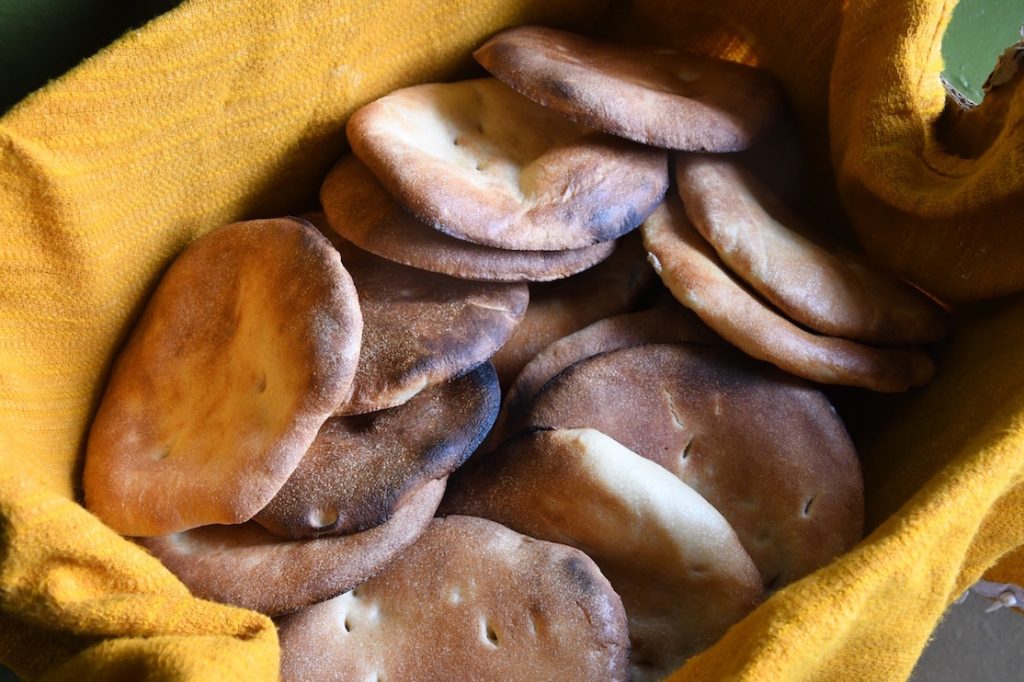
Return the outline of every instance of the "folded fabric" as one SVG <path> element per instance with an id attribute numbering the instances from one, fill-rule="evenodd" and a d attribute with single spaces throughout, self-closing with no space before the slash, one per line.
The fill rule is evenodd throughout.
<path id="1" fill-rule="evenodd" d="M 954 2 L 882 0 L 773 3 L 763 0 L 591 2 L 580 0 L 292 3 L 281 0 L 190 1 L 121 40 L 23 102 L 0 120 L 0 456 L 0 660 L 28 678 L 276 679 L 279 657 L 274 625 L 259 614 L 196 599 L 152 557 L 79 507 L 82 447 L 112 360 L 163 268 L 195 236 L 234 219 L 291 213 L 313 203 L 321 178 L 344 147 L 343 122 L 359 106 L 399 86 L 472 74 L 469 51 L 503 26 L 542 23 L 681 47 L 752 63 L 772 70 L 787 90 L 818 167 L 817 211 L 834 216 L 839 204 L 876 259 L 946 296 L 975 298 L 1022 289 L 1017 218 L 1024 189 L 1019 97 L 1006 95 L 1005 122 L 978 158 L 962 159 L 932 133 L 944 107 L 938 48 Z M 1024 298 L 991 303 L 965 320 L 940 356 L 936 383 L 902 397 L 865 400 L 862 416 L 872 435 L 862 443 L 870 536 L 853 551 L 772 597 L 713 647 L 684 666 L 673 679 L 905 679 L 945 607 L 993 565 L 992 580 L 1018 582 L 1024 571 L 1024 487 Z M 964 235 L 971 258 L 949 256 L 949 235 Z"/>

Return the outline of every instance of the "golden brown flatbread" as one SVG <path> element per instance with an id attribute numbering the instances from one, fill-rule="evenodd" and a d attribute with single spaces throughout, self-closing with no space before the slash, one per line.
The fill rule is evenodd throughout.
<path id="1" fill-rule="evenodd" d="M 636 227 L 662 199 L 668 184 L 666 152 L 594 132 L 524 98 L 493 78 L 452 83 L 419 85 L 396 91 L 361 108 L 348 120 L 347 133 L 352 149 L 394 197 L 424 222 L 449 235 L 486 246 L 516 250 L 557 250 L 581 248 L 612 240 Z"/>
<path id="2" fill-rule="evenodd" d="M 657 279 L 646 260 L 639 234 L 630 234 L 620 240 L 615 252 L 608 260 L 578 275 L 557 282 L 530 285 L 530 303 L 522 320 L 507 341 L 492 358 L 502 386 L 508 387 L 525 365 L 540 351 L 553 342 L 603 318 L 622 313 L 631 309 Z"/>
<path id="3" fill-rule="evenodd" d="M 484 438 L 495 419 L 500 399 L 497 377 L 490 363 L 484 363 L 469 374 L 423 391 L 401 406 L 363 415 L 329 419 L 296 470 L 271 502 L 253 519 L 279 536 L 299 537 L 356 532 L 383 523 L 426 481 L 446 477 L 466 460 Z"/>
<path id="4" fill-rule="evenodd" d="M 713 332 L 693 313 L 670 297 L 659 305 L 647 310 L 605 318 L 552 343 L 534 356 L 518 375 L 506 393 L 501 413 L 491 435 L 498 432 L 507 436 L 518 423 L 544 385 L 569 366 L 594 355 L 622 348 L 655 343 L 690 342 L 705 345 L 720 345 L 725 342 Z"/>
<path id="5" fill-rule="evenodd" d="M 613 351 L 578 362 L 550 381 L 536 400 L 525 422 L 528 427 L 595 428 L 637 453 L 665 467 L 707 499 L 732 525 L 770 590 L 785 585 L 822 566 L 857 542 L 863 531 L 863 486 L 858 459 L 846 430 L 827 399 L 810 385 L 729 349 L 680 344 L 655 344 Z"/>
<path id="6" fill-rule="evenodd" d="M 411 496 L 386 523 L 356 534 L 297 540 L 285 540 L 271 534 L 255 522 L 233 525 L 208 526 L 170 535 L 138 539 L 139 543 L 150 551 L 198 597 L 252 609 L 273 616 L 328 599 L 355 587 L 378 573 L 416 540 L 429 524 L 445 489 L 445 480 L 429 481 Z"/>
<path id="7" fill-rule="evenodd" d="M 678 154 L 675 163 L 678 188 L 688 218 L 731 271 L 792 320 L 824 334 L 876 344 L 910 344 L 934 342 L 948 333 L 949 320 L 945 310 L 914 287 L 871 265 L 867 260 L 851 252 L 826 248 L 824 238 L 796 219 L 750 172 L 729 155 Z"/>
<path id="8" fill-rule="evenodd" d="M 507 341 L 522 318 L 528 305 L 529 292 L 526 284 L 468 281 L 404 266 L 363 251 L 333 232 L 320 215 L 313 218 L 339 251 L 356 287 L 364 321 L 362 347 L 350 398 L 335 410 L 336 416 L 365 414 L 401 405 L 423 390 L 463 374 L 485 362 Z"/>
<path id="9" fill-rule="evenodd" d="M 159 535 L 217 523 L 237 523 L 247 520 L 270 501 L 294 470 L 330 413 L 348 399 L 359 354 L 362 322 L 356 291 L 335 249 L 314 227 L 298 219 L 284 218 L 229 224 L 194 241 L 169 267 L 117 360 L 89 436 L 83 480 L 86 506 L 119 533 L 136 536 Z"/>
<path id="10" fill-rule="evenodd" d="M 621 597 L 629 624 L 632 681 L 662 680 L 693 655 L 714 643 L 729 627 L 747 614 L 762 598 L 761 576 L 730 525 L 703 497 L 664 468 L 631 451 L 597 430 L 535 431 L 513 439 L 500 450 L 481 458 L 454 479 L 439 513 L 478 516 L 493 520 L 534 538 L 561 542 L 581 549 L 591 557 Z"/>
<path id="11" fill-rule="evenodd" d="M 601 242 L 585 248 L 554 251 L 508 250 L 484 246 L 445 235 L 417 219 L 392 198 L 357 157 L 350 155 L 343 158 L 328 175 L 321 189 L 320 198 L 331 227 L 339 235 L 361 248 L 383 258 L 417 268 L 464 279 L 500 282 L 544 282 L 563 278 L 590 268 L 608 257 L 614 249 L 615 241 Z"/>
<path id="12" fill-rule="evenodd" d="M 817 335 L 803 330 L 779 314 L 729 275 L 714 252 L 689 223 L 679 198 L 670 196 L 642 225 L 641 231 L 654 268 L 665 284 L 682 304 L 695 311 L 709 327 L 750 356 L 769 362 L 799 377 L 825 384 L 840 384 L 887 392 L 897 392 L 928 383 L 935 372 L 934 362 L 917 348 L 879 348 L 840 338 Z"/>
<path id="13" fill-rule="evenodd" d="M 379 576 L 348 593 L 283 618 L 279 623 L 283 680 L 627 680 L 628 639 L 621 601 L 591 560 L 580 551 L 563 545 L 531 539 L 487 520 L 454 516 L 435 520 L 417 543 Z"/>
<path id="14" fill-rule="evenodd" d="M 668 48 L 630 47 L 601 43 L 573 34 L 548 28 L 532 26 L 504 30 L 479 48 L 473 55 L 487 70 L 525 96 L 587 126 L 642 143 L 669 149 L 723 152 L 747 148 L 778 110 L 781 102 L 780 91 L 768 74 L 746 66 L 684 53 Z"/>

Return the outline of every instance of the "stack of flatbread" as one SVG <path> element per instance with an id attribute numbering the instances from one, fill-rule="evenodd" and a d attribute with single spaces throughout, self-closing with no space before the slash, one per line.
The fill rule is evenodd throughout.
<path id="1" fill-rule="evenodd" d="M 497 34 L 474 54 L 494 78 L 407 87 L 364 106 L 347 123 L 351 152 L 332 168 L 321 189 L 322 214 L 229 224 L 194 241 L 168 269 L 116 362 L 91 431 L 84 472 L 85 503 L 108 524 L 148 548 L 196 594 L 278 617 L 284 678 L 356 680 L 487 679 L 661 679 L 711 644 L 769 594 L 826 564 L 859 540 L 864 528 L 860 464 L 843 423 L 816 382 L 898 392 L 928 381 L 935 367 L 922 346 L 942 338 L 947 311 L 927 295 L 835 245 L 783 206 L 799 183 L 757 175 L 780 148 L 781 91 L 757 69 L 665 49 L 609 45 L 548 28 L 524 27 Z"/>

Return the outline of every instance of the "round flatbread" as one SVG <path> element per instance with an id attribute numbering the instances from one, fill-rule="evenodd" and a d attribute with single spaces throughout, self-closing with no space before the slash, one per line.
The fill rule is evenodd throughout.
<path id="1" fill-rule="evenodd" d="M 517 250 L 557 250 L 581 248 L 614 239 L 636 227 L 662 199 L 668 184 L 666 152 L 591 131 L 519 95 L 495 79 L 480 79 L 448 84 L 428 84 L 402 89 L 364 106 L 351 117 L 346 128 L 352 149 L 394 197 L 427 224 L 453 237 L 492 247 Z"/>
<path id="2" fill-rule="evenodd" d="M 671 298 L 652 309 L 605 318 L 552 343 L 534 356 L 518 375 L 506 393 L 498 423 L 492 433 L 500 430 L 506 433 L 517 425 L 544 385 L 569 366 L 594 355 L 622 348 L 655 343 L 690 342 L 706 345 L 720 345 L 725 342 L 713 332 L 693 313 Z"/>
<path id="3" fill-rule="evenodd" d="M 596 42 L 574 34 L 543 27 L 520 27 L 501 32 L 474 52 L 474 57 L 491 73 L 527 97 L 589 127 L 654 146 L 671 149 L 722 152 L 745 149 L 772 118 L 782 102 L 779 89 L 767 73 L 743 65 L 693 55 L 666 48 L 620 46 Z"/>
<path id="4" fill-rule="evenodd" d="M 245 522 L 269 502 L 292 473 L 332 410 L 349 398 L 358 357 L 363 324 L 355 288 L 334 247 L 312 226 L 297 218 L 232 223 L 195 240 L 168 268 L 117 360 L 89 436 L 83 480 L 86 506 L 119 533 L 135 536 L 161 535 L 204 525 Z"/>
<path id="5" fill-rule="evenodd" d="M 622 313 L 632 308 L 657 279 L 647 262 L 639 234 L 630 234 L 620 240 L 615 252 L 610 258 L 593 268 L 576 276 L 556 282 L 530 285 L 530 303 L 522 320 L 507 341 L 492 358 L 502 385 L 508 387 L 525 365 L 541 350 L 553 342 L 603 318 Z"/>
<path id="6" fill-rule="evenodd" d="M 948 332 L 949 320 L 945 310 L 917 289 L 880 270 L 853 253 L 826 249 L 823 238 L 804 225 L 797 227 L 798 220 L 741 164 L 725 155 L 681 154 L 676 156 L 676 179 L 687 217 L 731 271 L 791 319 L 821 333 L 876 344 L 903 344 L 926 343 L 938 340 Z"/>
<path id="7" fill-rule="evenodd" d="M 681 202 L 677 197 L 670 196 L 642 225 L 641 231 L 654 268 L 665 284 L 682 304 L 696 312 L 706 324 L 728 341 L 753 357 L 769 362 L 799 377 L 825 384 L 840 384 L 887 392 L 897 392 L 928 383 L 934 374 L 934 363 L 921 350 L 910 348 L 877 348 L 846 339 L 818 335 L 805 331 L 776 312 L 728 274 L 712 249 L 693 228 L 686 217 Z"/>
<path id="8" fill-rule="evenodd" d="M 624 349 L 589 358 L 567 369 L 545 387 L 525 421 L 526 426 L 565 428 L 594 428 L 677 475 L 718 509 L 732 526 L 759 569 L 766 587 L 773 590 L 816 570 L 860 540 L 863 528 L 863 484 L 857 456 L 844 426 L 825 396 L 808 384 L 727 349 L 659 344 Z"/>
<path id="9" fill-rule="evenodd" d="M 281 540 L 253 521 L 238 525 L 208 526 L 166 536 L 138 539 L 139 543 L 150 551 L 198 597 L 251 609 L 274 616 L 333 597 L 362 583 L 378 573 L 416 540 L 429 525 L 445 488 L 445 480 L 429 481 L 409 498 L 385 524 L 357 534 L 300 540 Z"/>
<path id="10" fill-rule="evenodd" d="M 615 241 L 606 241 L 585 248 L 556 251 L 538 251 L 497 249 L 454 238 L 433 229 L 410 214 L 389 194 L 357 157 L 350 155 L 342 159 L 328 175 L 321 189 L 320 198 L 332 230 L 360 248 L 386 259 L 417 268 L 464 279 L 500 282 L 543 282 L 564 278 L 592 267 L 609 256 L 614 249 Z"/>
<path id="11" fill-rule="evenodd" d="M 483 440 L 494 421 L 500 398 L 497 376 L 488 362 L 467 375 L 424 391 L 399 407 L 359 416 L 333 418 L 326 423 L 295 472 L 267 507 L 253 519 L 274 533 L 292 538 L 352 532 L 370 528 L 386 521 L 411 493 L 419 489 L 428 480 L 443 478 L 460 466 Z"/>
<path id="12" fill-rule="evenodd" d="M 527 284 L 468 281 L 412 268 L 383 259 L 356 247 L 329 229 L 321 216 L 319 225 L 338 250 L 355 284 L 364 321 L 362 347 L 350 398 L 335 410 L 335 416 L 364 414 L 401 405 L 424 389 L 461 375 L 487 361 L 509 338 L 522 319 L 529 301 Z"/>
<path id="13" fill-rule="evenodd" d="M 714 643 L 727 629 L 754 608 L 764 594 L 757 569 L 727 521 L 704 498 L 665 469 L 635 453 L 596 430 L 533 431 L 508 443 L 505 447 L 482 458 L 452 486 L 442 505 L 441 514 L 455 513 L 488 518 L 529 536 L 576 546 L 592 558 L 621 597 L 629 624 L 632 681 L 661 680 L 681 666 L 686 659 Z"/>
<path id="14" fill-rule="evenodd" d="M 628 680 L 628 641 L 621 601 L 591 560 L 577 549 L 529 538 L 484 519 L 455 516 L 434 520 L 420 540 L 382 574 L 349 593 L 283 618 L 278 624 L 282 656 L 282 678 L 290 680 Z"/>

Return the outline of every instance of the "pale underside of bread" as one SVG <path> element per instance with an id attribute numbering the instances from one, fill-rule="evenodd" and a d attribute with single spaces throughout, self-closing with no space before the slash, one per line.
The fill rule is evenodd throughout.
<path id="1" fill-rule="evenodd" d="M 863 484 L 859 462 L 845 427 L 826 398 L 813 386 L 729 349 L 682 344 L 654 344 L 618 350 L 589 358 L 569 367 L 546 385 L 523 422 L 526 427 L 595 428 L 675 474 L 715 506 L 731 524 L 759 570 L 766 587 L 773 589 L 789 583 L 828 563 L 859 540 L 863 530 Z"/>
<path id="2" fill-rule="evenodd" d="M 632 680 L 662 680 L 690 657 L 715 642 L 727 629 L 750 611 L 762 597 L 761 579 L 755 566 L 727 521 L 699 494 L 662 467 L 638 455 L 596 430 L 535 431 L 513 439 L 503 449 L 486 455 L 453 481 L 439 513 L 473 515 L 491 519 L 532 537 L 569 544 L 589 554 L 622 599 L 630 628 Z"/>

